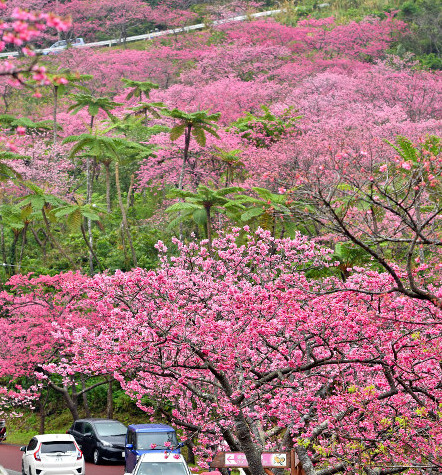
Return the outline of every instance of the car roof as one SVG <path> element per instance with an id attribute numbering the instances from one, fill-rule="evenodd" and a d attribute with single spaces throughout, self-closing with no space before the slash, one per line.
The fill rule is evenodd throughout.
<path id="1" fill-rule="evenodd" d="M 156 462 L 185 463 L 184 457 L 180 454 L 173 454 L 168 452 L 167 458 L 164 451 L 152 453 L 152 452 L 142 454 L 140 458 L 140 462 Z"/>
<path id="2" fill-rule="evenodd" d="M 56 442 L 71 441 L 75 441 L 74 437 L 70 434 L 40 434 L 35 436 L 34 436 L 38 441 L 43 442 Z"/>
<path id="3" fill-rule="evenodd" d="M 133 424 L 131 425 L 127 428 L 136 432 L 168 432 L 172 431 L 175 432 L 174 428 L 168 425 L 164 424 Z"/>
<path id="4" fill-rule="evenodd" d="M 87 418 L 83 419 L 79 419 L 76 421 L 74 422 L 86 422 L 95 423 L 108 422 L 106 423 L 112 422 L 116 422 L 122 424 L 120 421 L 112 419 L 96 418 Z"/>

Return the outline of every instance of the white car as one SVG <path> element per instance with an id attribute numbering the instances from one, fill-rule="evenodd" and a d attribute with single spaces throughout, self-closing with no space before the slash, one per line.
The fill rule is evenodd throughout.
<path id="1" fill-rule="evenodd" d="M 158 451 L 155 453 L 145 453 L 140 456 L 134 469 L 131 474 L 132 475 L 192 475 L 185 461 L 184 457 L 180 454 L 176 454 L 168 452 Z"/>
<path id="2" fill-rule="evenodd" d="M 42 54 L 45 55 L 52 54 L 56 54 L 61 52 L 67 48 L 69 46 L 76 47 L 85 45 L 84 39 L 82 38 L 75 38 L 75 39 L 67 41 L 68 40 L 60 40 L 53 44 L 48 48 L 42 50 Z"/>
<path id="3" fill-rule="evenodd" d="M 32 438 L 28 445 L 20 448 L 23 452 L 22 463 L 22 475 L 84 475 L 85 471 L 85 461 L 82 453 L 75 441 L 74 437 L 69 434 L 47 434 L 43 435 L 37 435 Z"/>

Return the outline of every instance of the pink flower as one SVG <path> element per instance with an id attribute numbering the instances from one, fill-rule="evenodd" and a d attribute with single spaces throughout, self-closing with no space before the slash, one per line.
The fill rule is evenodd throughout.
<path id="1" fill-rule="evenodd" d="M 408 161 L 401 163 L 401 167 L 404 169 L 409 170 L 412 168 L 412 162 Z"/>
<path id="2" fill-rule="evenodd" d="M 34 56 L 36 55 L 35 51 L 32 50 L 26 47 L 22 48 L 22 52 L 26 55 L 29 56 Z"/>
<path id="3" fill-rule="evenodd" d="M 164 446 L 168 448 L 171 447 L 172 443 L 171 445 L 171 442 L 166 442 L 165 441 Z"/>
<path id="4" fill-rule="evenodd" d="M 150 445 L 150 447 L 152 450 L 156 448 L 157 446 L 157 444 L 153 443 Z"/>
<path id="5" fill-rule="evenodd" d="M 20 135 L 25 135 L 26 131 L 25 127 L 21 126 L 18 126 L 16 130 L 17 134 Z"/>
<path id="6" fill-rule="evenodd" d="M 388 168 L 386 164 L 385 164 L 381 166 L 380 166 L 379 170 L 382 172 L 385 172 L 387 169 Z"/>
<path id="7" fill-rule="evenodd" d="M 179 459 L 180 457 L 180 455 L 178 454 L 174 454 L 174 456 L 172 456 L 176 459 Z"/>

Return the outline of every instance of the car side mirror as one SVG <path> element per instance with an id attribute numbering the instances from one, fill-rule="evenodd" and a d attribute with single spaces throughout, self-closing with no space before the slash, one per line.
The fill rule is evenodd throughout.
<path id="1" fill-rule="evenodd" d="M 20 451 L 25 452 L 26 452 L 26 446 L 21 446 L 20 449 Z"/>
<path id="2" fill-rule="evenodd" d="M 124 446 L 128 449 L 132 449 L 133 448 L 133 444 L 129 443 Z"/>

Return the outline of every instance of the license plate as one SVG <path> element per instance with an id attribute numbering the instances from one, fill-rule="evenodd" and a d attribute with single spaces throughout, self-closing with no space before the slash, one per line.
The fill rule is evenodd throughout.
<path id="1" fill-rule="evenodd" d="M 122 457 L 125 458 L 125 453 L 123 450 L 122 455 Z"/>

